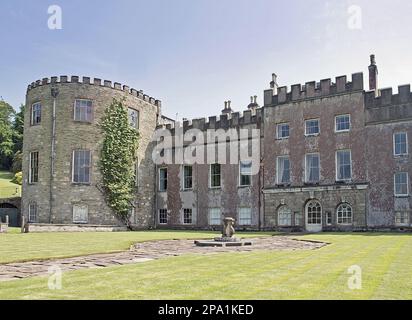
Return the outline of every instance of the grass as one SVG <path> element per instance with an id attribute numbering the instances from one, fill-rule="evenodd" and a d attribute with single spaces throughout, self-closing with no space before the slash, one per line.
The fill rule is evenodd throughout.
<path id="1" fill-rule="evenodd" d="M 259 251 L 244 253 L 226 253 L 207 256 L 193 255 L 169 258 L 140 264 L 100 269 L 79 270 L 63 274 L 63 290 L 48 290 L 48 277 L 40 277 L 3 283 L 0 283 L 0 298 L 5 299 L 209 299 L 391 299 L 412 299 L 412 236 L 401 234 L 320 234 L 304 236 L 301 238 L 326 241 L 332 244 L 318 250 L 308 251 Z M 350 290 L 347 285 L 349 277 L 348 268 L 353 265 L 359 265 L 362 269 L 362 290 Z"/>
<path id="2" fill-rule="evenodd" d="M 19 197 L 21 194 L 21 186 L 18 185 L 11 182 L 13 178 L 13 174 L 9 172 L 4 171 L 0 171 L 0 198 L 6 198 Z M 17 192 L 16 194 L 16 190 L 17 188 Z"/>
<path id="3" fill-rule="evenodd" d="M 17 228 L 12 228 L 10 233 L 4 234 L 0 234 L 0 264 L 15 262 L 20 262 L 33 260 L 72 257 L 100 253 L 110 253 L 128 250 L 132 244 L 145 241 L 152 240 L 183 239 L 206 239 L 215 237 L 221 233 L 216 232 L 176 231 L 156 231 L 134 232 L 111 232 L 93 233 L 89 232 L 81 233 L 35 233 L 21 234 Z M 240 233 L 239 235 L 243 237 L 254 237 L 264 235 L 271 235 L 274 233 Z"/>

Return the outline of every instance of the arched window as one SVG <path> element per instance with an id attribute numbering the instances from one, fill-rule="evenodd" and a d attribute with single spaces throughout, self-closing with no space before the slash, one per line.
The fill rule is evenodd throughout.
<path id="1" fill-rule="evenodd" d="M 292 226 L 292 211 L 286 206 L 281 206 L 278 210 L 278 225 L 281 226 Z"/>
<path id="2" fill-rule="evenodd" d="M 307 205 L 307 223 L 310 225 L 318 225 L 322 224 L 322 209 L 321 204 L 317 201 L 315 200 L 311 200 Z"/>
<path id="3" fill-rule="evenodd" d="M 339 205 L 337 209 L 337 220 L 338 224 L 352 224 L 353 216 L 352 207 L 347 203 L 343 203 Z"/>

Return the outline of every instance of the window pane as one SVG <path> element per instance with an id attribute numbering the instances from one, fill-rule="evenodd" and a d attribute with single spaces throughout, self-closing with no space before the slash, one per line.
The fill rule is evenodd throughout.
<path id="1" fill-rule="evenodd" d="M 394 139 L 395 147 L 394 145 L 395 151 L 395 155 L 405 155 L 408 153 L 407 150 L 407 134 L 405 133 L 396 133 Z"/>
<path id="2" fill-rule="evenodd" d="M 90 181 L 91 152 L 88 150 L 76 150 L 73 154 L 73 182 L 78 183 L 89 183 Z"/>
<path id="3" fill-rule="evenodd" d="M 239 211 L 239 225 L 251 225 L 252 223 L 251 208 L 240 208 Z"/>
<path id="4" fill-rule="evenodd" d="M 160 209 L 159 212 L 159 223 L 162 224 L 167 224 L 168 222 L 168 220 L 167 209 Z"/>
<path id="5" fill-rule="evenodd" d="M 320 178 L 319 157 L 319 155 L 315 154 L 311 155 L 307 155 L 306 158 L 306 181 L 309 182 L 319 182 Z"/>
<path id="6" fill-rule="evenodd" d="M 183 219 L 183 223 L 186 224 L 191 224 L 193 223 L 192 214 L 192 209 L 184 209 L 183 215 L 184 213 Z"/>
<path id="7" fill-rule="evenodd" d="M 336 131 L 345 131 L 350 130 L 350 115 L 342 115 L 336 117 Z"/>
<path id="8" fill-rule="evenodd" d="M 396 173 L 395 176 L 395 195 L 408 195 L 408 173 L 402 172 L 404 173 Z"/>
<path id="9" fill-rule="evenodd" d="M 352 178 L 351 175 L 352 168 L 351 167 L 351 153 L 348 149 L 347 151 L 338 151 L 337 154 L 337 169 L 336 167 L 337 173 L 337 179 L 340 180 L 349 180 Z"/>
<path id="10" fill-rule="evenodd" d="M 221 185 L 221 173 L 220 175 L 221 169 L 220 164 L 212 164 L 211 167 L 211 180 L 211 187 L 220 187 Z"/>
<path id="11" fill-rule="evenodd" d="M 277 138 L 280 139 L 284 138 L 288 138 L 290 134 L 289 129 L 289 124 L 279 124 L 277 127 Z"/>
<path id="12" fill-rule="evenodd" d="M 219 208 L 210 208 L 209 211 L 209 224 L 212 225 L 220 225 L 222 224 L 221 217 L 221 209 Z"/>
<path id="13" fill-rule="evenodd" d="M 191 189 L 193 184 L 192 177 L 192 170 L 193 170 L 191 166 L 184 166 L 184 189 Z"/>
<path id="14" fill-rule="evenodd" d="M 163 168 L 159 169 L 159 190 L 163 192 L 167 190 L 167 168 Z"/>
<path id="15" fill-rule="evenodd" d="M 279 184 L 290 183 L 290 164 L 289 157 L 279 157 L 278 160 L 278 182 Z"/>
<path id="16" fill-rule="evenodd" d="M 317 119 L 313 120 L 308 120 L 305 122 L 306 126 L 306 135 L 311 135 L 318 134 L 319 132 L 319 120 Z"/>
<path id="17" fill-rule="evenodd" d="M 250 161 L 242 161 L 244 162 L 240 162 L 240 185 L 243 186 L 247 186 L 251 185 L 251 176 L 252 162 Z"/>

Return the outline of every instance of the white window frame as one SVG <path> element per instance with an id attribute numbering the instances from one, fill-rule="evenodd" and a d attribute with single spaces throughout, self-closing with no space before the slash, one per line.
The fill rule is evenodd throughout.
<path id="1" fill-rule="evenodd" d="M 319 136 L 321 131 L 320 124 L 320 119 L 318 118 L 311 118 L 313 119 L 309 119 L 305 120 L 305 135 L 306 137 L 310 137 Z M 317 121 L 318 123 L 318 132 L 316 133 L 308 133 L 307 131 L 308 127 L 307 129 L 307 123 L 311 121 Z"/>
<path id="2" fill-rule="evenodd" d="M 349 114 L 343 114 L 335 116 L 335 133 L 339 133 L 350 132 L 350 131 L 352 127 L 351 119 L 351 115 Z M 337 119 L 341 117 L 349 117 L 349 129 L 339 130 L 338 131 L 338 126 Z"/>
<path id="3" fill-rule="evenodd" d="M 239 220 L 238 218 L 239 224 L 239 226 L 251 226 L 252 224 L 252 208 L 248 207 L 242 207 L 238 209 L 238 214 Z M 242 218 L 242 211 L 245 211 L 243 210 L 248 210 L 248 212 L 250 215 L 250 217 L 246 218 Z M 249 220 L 248 221 L 247 223 L 242 222 L 245 220 Z"/>
<path id="4" fill-rule="evenodd" d="M 280 227 L 292 227 L 293 225 L 293 213 L 291 209 L 287 206 L 285 205 L 280 206 L 277 211 L 278 225 Z M 280 217 L 284 215 L 288 215 L 288 218 L 286 219 L 282 217 L 282 219 Z M 283 223 L 284 221 L 288 221 L 288 223 Z"/>
<path id="5" fill-rule="evenodd" d="M 93 101 L 89 99 L 75 99 L 74 103 L 73 114 L 73 119 L 75 122 L 88 123 L 92 123 L 93 121 L 93 114 L 94 110 L 93 105 Z M 86 105 L 85 112 L 85 120 L 79 119 L 76 119 L 76 116 L 77 102 L 91 102 L 90 111 L 90 119 L 88 118 L 89 114 L 88 112 L 88 108 Z M 81 112 L 80 114 L 80 118 L 81 118 Z M 83 106 L 82 108 L 84 108 Z"/>
<path id="6" fill-rule="evenodd" d="M 164 208 L 162 208 L 158 210 L 158 221 L 159 225 L 167 225 L 168 223 L 168 210 Z M 164 214 L 165 216 L 166 222 L 160 222 L 162 221 L 161 218 L 161 214 Z"/>
<path id="7" fill-rule="evenodd" d="M 89 149 L 76 149 L 72 151 L 72 183 L 74 184 L 85 185 L 89 185 L 91 184 L 92 168 L 92 151 Z M 86 182 L 77 182 L 74 180 L 75 166 L 75 153 L 79 151 L 85 151 L 89 152 L 89 170 L 88 181 Z"/>
<path id="8" fill-rule="evenodd" d="M 395 157 L 399 157 L 406 156 L 409 154 L 408 141 L 408 133 L 405 131 L 398 131 L 400 132 L 395 132 L 393 135 L 393 153 Z M 397 154 L 396 151 L 396 135 L 398 135 L 399 134 L 405 134 L 406 142 L 405 140 L 406 148 L 406 153 L 401 153 Z"/>
<path id="9" fill-rule="evenodd" d="M 278 140 L 285 140 L 290 138 L 290 123 L 288 122 L 283 122 L 285 123 L 281 123 L 277 124 L 276 129 L 276 136 Z M 281 137 L 280 134 L 283 131 L 279 130 L 284 126 L 288 125 L 288 132 L 289 132 L 288 136 L 284 137 Z"/>
<path id="10" fill-rule="evenodd" d="M 214 163 L 209 165 L 209 188 L 212 189 L 221 189 L 222 185 L 222 168 L 221 164 L 217 163 Z M 220 181 L 219 186 L 212 186 L 212 166 L 215 165 L 219 165 L 220 167 L 220 171 L 219 175 L 220 179 L 218 180 Z"/>
<path id="11" fill-rule="evenodd" d="M 395 225 L 398 226 L 409 226 L 410 224 L 410 212 L 408 211 L 396 211 L 395 214 Z M 403 222 L 397 222 L 401 220 L 400 218 L 401 218 L 400 214 L 405 214 L 406 216 L 406 220 L 408 221 L 401 223 Z M 399 213 L 399 218 L 398 216 Z"/>
<path id="12" fill-rule="evenodd" d="M 291 183 L 291 169 L 290 156 L 288 155 L 285 155 L 277 157 L 276 165 L 277 179 L 276 178 L 277 182 L 278 185 L 289 184 Z M 288 159 L 289 163 L 289 181 L 287 182 L 282 182 L 281 180 L 283 176 L 283 171 L 281 175 L 280 170 L 280 161 L 283 159 Z"/>
<path id="13" fill-rule="evenodd" d="M 29 184 L 35 184 L 39 182 L 39 152 L 37 151 L 31 151 L 29 155 Z M 33 156 L 34 153 L 37 153 L 37 181 L 33 181 L 33 170 L 32 166 Z"/>
<path id="14" fill-rule="evenodd" d="M 209 208 L 209 225 L 212 226 L 218 226 L 222 225 L 222 212 L 221 208 L 215 207 L 217 208 Z M 212 217 L 212 213 L 216 214 L 219 217 Z M 215 223 L 216 220 L 219 220 L 218 223 Z"/>
<path id="15" fill-rule="evenodd" d="M 249 161 L 240 161 L 239 164 L 239 179 L 238 184 L 239 182 L 239 187 L 248 187 L 252 186 L 252 165 L 253 165 L 251 160 Z M 250 174 L 246 173 L 247 174 L 242 174 L 242 164 L 245 163 L 249 163 L 250 161 Z M 248 176 L 249 178 L 249 184 L 242 184 L 242 176 Z"/>
<path id="16" fill-rule="evenodd" d="M 167 192 L 168 188 L 168 168 L 166 167 L 162 167 L 158 169 L 158 187 L 159 192 Z M 160 173 L 162 170 L 166 170 L 166 177 L 162 180 L 166 181 L 166 188 L 162 189 L 161 186 L 162 186 L 161 181 L 161 175 Z"/>
<path id="17" fill-rule="evenodd" d="M 329 226 L 333 225 L 333 215 L 331 211 L 327 211 L 329 212 L 326 212 L 326 222 L 325 222 L 327 226 Z"/>
<path id="18" fill-rule="evenodd" d="M 129 126 L 137 130 L 138 130 L 140 126 L 139 121 L 140 123 L 140 114 L 139 110 L 138 110 L 134 108 L 128 107 L 128 111 L 127 109 L 128 115 L 128 120 Z M 134 126 L 131 125 L 130 120 L 130 114 L 131 112 L 135 112 L 137 114 L 136 125 Z"/>
<path id="19" fill-rule="evenodd" d="M 335 175 L 336 181 L 341 182 L 345 182 L 352 181 L 353 173 L 352 154 L 351 150 L 349 149 L 346 149 L 342 150 L 337 150 L 335 154 Z M 349 152 L 350 160 L 350 178 L 346 179 L 339 179 L 339 174 L 340 170 L 338 160 L 338 154 L 343 152 Z"/>
<path id="20" fill-rule="evenodd" d="M 408 197 L 409 195 L 409 176 L 408 172 L 398 172 L 394 174 L 394 193 L 395 197 Z M 396 176 L 400 174 L 406 174 L 406 181 L 407 193 L 405 194 L 397 194 L 396 185 Z"/>
<path id="21" fill-rule="evenodd" d="M 74 224 L 87 224 L 88 222 L 89 213 L 89 209 L 88 205 L 84 204 L 73 204 L 72 207 L 72 220 Z M 85 220 L 75 219 L 75 210 L 76 208 L 81 209 L 86 209 L 86 216 L 87 218 Z"/>
<path id="22" fill-rule="evenodd" d="M 336 221 L 338 225 L 352 225 L 353 223 L 354 216 L 353 207 L 348 203 L 340 203 L 336 209 Z M 342 206 L 346 206 L 350 208 L 350 222 L 339 222 L 346 218 L 347 220 L 347 216 L 345 217 L 342 216 L 341 220 L 340 221 L 339 213 L 340 209 Z"/>
<path id="23" fill-rule="evenodd" d="M 30 112 L 30 125 L 32 126 L 36 126 L 41 124 L 42 120 L 42 106 L 41 102 L 36 102 L 32 104 Z M 35 106 L 39 106 L 40 108 L 40 121 L 38 123 L 34 123 L 34 108 Z"/>
<path id="24" fill-rule="evenodd" d="M 182 211 L 182 223 L 185 225 L 193 225 L 194 223 L 194 217 L 193 208 L 183 208 Z M 185 217 L 187 213 L 189 214 L 189 213 L 185 211 L 190 211 L 190 218 L 190 222 L 186 222 L 185 219 Z"/>
<path id="25" fill-rule="evenodd" d="M 36 202 L 33 201 L 29 203 L 28 210 L 28 222 L 31 223 L 36 223 L 38 218 L 38 206 Z M 34 217 L 34 219 L 32 219 L 33 214 L 32 210 L 32 206 L 34 206 L 35 210 Z"/>
<path id="26" fill-rule="evenodd" d="M 183 188 L 182 188 L 184 191 L 193 190 L 193 166 L 191 165 L 183 165 L 182 176 L 183 174 Z M 192 169 L 191 177 L 190 175 L 191 181 L 191 187 L 186 187 L 186 183 L 185 168 L 186 168 L 189 167 Z"/>
<path id="27" fill-rule="evenodd" d="M 305 183 L 319 183 L 321 179 L 321 164 L 320 153 L 308 153 L 310 154 L 305 154 L 305 160 L 304 158 L 305 164 Z M 312 155 L 317 155 L 318 157 L 319 180 L 317 181 L 309 181 L 308 176 L 308 174 L 307 159 L 308 156 L 314 156 Z"/>

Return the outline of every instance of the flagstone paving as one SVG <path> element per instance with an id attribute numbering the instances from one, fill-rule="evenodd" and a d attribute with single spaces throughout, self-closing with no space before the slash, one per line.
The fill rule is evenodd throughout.
<path id="1" fill-rule="evenodd" d="M 115 266 L 140 263 L 172 256 L 179 256 L 187 254 L 204 254 L 204 255 L 228 252 L 247 252 L 259 250 L 312 250 L 320 248 L 328 244 L 322 242 L 304 241 L 296 240 L 289 236 L 277 236 L 273 237 L 265 237 L 247 240 L 253 242 L 253 246 L 231 247 L 199 247 L 195 245 L 193 240 L 176 240 L 154 241 L 139 243 L 132 246 L 129 251 L 109 254 L 98 254 L 69 258 L 39 261 L 33 261 L 17 263 L 0 264 L 0 282 L 45 275 L 49 274 L 49 270 L 55 270 L 56 266 L 60 268 L 63 272 L 82 269 L 95 268 L 103 268 Z"/>

